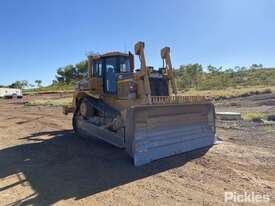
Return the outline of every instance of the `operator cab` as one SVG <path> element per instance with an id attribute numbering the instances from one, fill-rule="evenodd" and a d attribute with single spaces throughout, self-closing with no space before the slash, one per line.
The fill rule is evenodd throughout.
<path id="1" fill-rule="evenodd" d="M 93 57 L 92 66 L 92 73 L 93 83 L 91 84 L 103 84 L 103 92 L 106 94 L 112 95 L 116 95 L 117 93 L 117 81 L 118 79 L 122 79 L 126 77 L 132 76 L 133 68 L 133 56 L 131 53 L 127 54 L 128 53 L 115 52 L 111 52 L 103 55 L 98 56 L 94 58 Z M 93 89 L 96 90 L 96 88 Z"/>
<path id="2" fill-rule="evenodd" d="M 95 56 L 89 56 L 90 60 L 89 59 L 90 64 L 89 69 L 90 74 L 89 74 L 91 81 L 89 85 L 93 93 L 98 94 L 102 94 L 116 96 L 120 99 L 132 99 L 135 95 L 137 91 L 137 84 L 134 79 L 134 58 L 131 53 L 111 52 L 103 55 Z M 161 70 L 154 70 L 153 67 L 148 67 L 149 75 L 149 80 L 151 91 L 151 96 L 169 96 L 169 90 L 168 81 Z M 138 69 L 136 72 L 139 73 Z"/>

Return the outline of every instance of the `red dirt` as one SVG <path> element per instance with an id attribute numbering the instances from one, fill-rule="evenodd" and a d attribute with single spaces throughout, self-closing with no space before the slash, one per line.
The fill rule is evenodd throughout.
<path id="1" fill-rule="evenodd" d="M 224 203 L 224 191 L 236 192 L 241 194 L 245 191 L 269 195 L 274 206 L 275 204 L 275 126 L 266 126 L 247 123 L 242 126 L 234 124 L 230 127 L 218 125 L 217 134 L 223 140 L 222 144 L 215 145 L 211 148 L 187 153 L 159 160 L 142 167 L 134 167 L 129 156 L 124 151 L 103 143 L 79 139 L 74 134 L 71 129 L 71 116 L 63 116 L 61 107 L 32 107 L 22 104 L 26 99 L 20 100 L 0 100 L 0 205 L 49 205 L 53 204 L 60 205 L 240 205 L 236 203 Z M 218 110 L 228 109 L 228 106 L 218 106 Z"/>

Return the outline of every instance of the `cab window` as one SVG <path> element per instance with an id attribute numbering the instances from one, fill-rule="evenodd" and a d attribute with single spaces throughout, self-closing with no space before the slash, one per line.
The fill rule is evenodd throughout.
<path id="1" fill-rule="evenodd" d="M 93 63 L 93 76 L 96 77 L 102 77 L 102 61 L 100 60 L 96 61 Z"/>
<path id="2" fill-rule="evenodd" d="M 130 65 L 129 58 L 127 57 L 120 57 L 119 66 L 119 72 L 122 73 L 126 73 L 131 71 L 130 69 Z"/>
<path id="3" fill-rule="evenodd" d="M 110 58 L 106 58 L 105 61 L 106 72 L 112 72 L 116 73 L 117 71 L 117 58 L 115 57 L 108 57 Z"/>
<path id="4" fill-rule="evenodd" d="M 115 57 L 110 57 L 105 59 L 105 66 L 104 83 L 104 89 L 105 93 L 111 94 L 115 94 L 117 91 L 117 69 L 117 58 Z"/>

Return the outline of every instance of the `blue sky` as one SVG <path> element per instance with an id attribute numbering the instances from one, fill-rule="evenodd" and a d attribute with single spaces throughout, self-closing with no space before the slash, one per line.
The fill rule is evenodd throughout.
<path id="1" fill-rule="evenodd" d="M 137 1 L 123 0 L 29 0 L 0 0 L 0 84 L 9 84 L 17 80 L 27 80 L 32 83 L 35 79 L 42 79 L 44 85 L 51 83 L 54 77 L 57 68 L 69 64 L 74 64 L 86 58 L 85 54 L 90 51 L 103 53 L 110 50 L 133 51 L 133 44 L 140 40 L 145 41 L 145 51 L 148 64 L 156 67 L 161 66 L 160 49 L 165 46 L 170 46 L 173 64 L 177 67 L 182 64 L 197 63 L 209 65 L 232 67 L 236 65 L 247 66 L 253 63 L 261 63 L 268 67 L 275 66 L 275 48 L 274 44 L 275 32 L 275 0 L 173 0 L 169 1 L 161 0 L 141 0 Z"/>

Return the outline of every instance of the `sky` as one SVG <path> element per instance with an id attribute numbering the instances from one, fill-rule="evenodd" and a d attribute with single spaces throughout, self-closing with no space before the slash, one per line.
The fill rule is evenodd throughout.
<path id="1" fill-rule="evenodd" d="M 27 80 L 31 83 L 38 79 L 43 81 L 43 85 L 49 85 L 55 77 L 56 70 L 60 67 L 70 64 L 74 64 L 86 58 L 87 53 L 92 52 L 102 53 L 115 50 L 125 52 L 134 51 L 134 44 L 138 41 L 144 41 L 147 64 L 157 67 L 161 66 L 160 49 L 165 46 L 171 47 L 171 56 L 173 65 L 176 69 L 181 65 L 193 63 L 199 63 L 205 66 L 209 65 L 229 67 L 240 66 L 248 66 L 254 63 L 260 63 L 268 67 L 275 67 L 275 0 L 140 0 L 136 1 L 124 0 L 35 0 L 0 0 L 0 85 L 6 85 L 18 80 Z M 138 60 L 135 67 L 139 67 Z"/>

